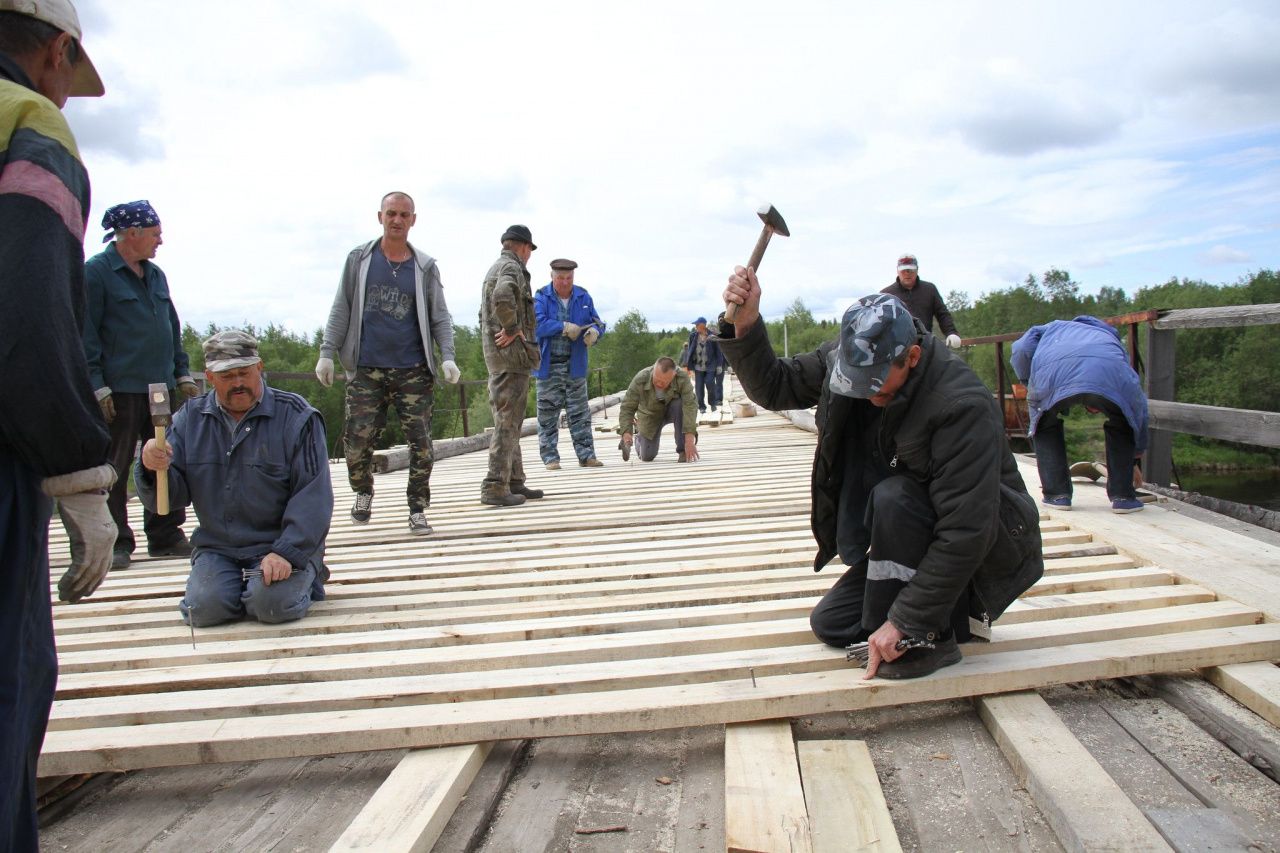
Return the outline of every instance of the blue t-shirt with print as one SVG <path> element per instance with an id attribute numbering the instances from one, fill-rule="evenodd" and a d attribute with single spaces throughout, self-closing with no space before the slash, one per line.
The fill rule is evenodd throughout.
<path id="1" fill-rule="evenodd" d="M 416 264 L 414 257 L 402 262 L 390 262 L 379 247 L 375 245 L 367 275 L 358 366 L 369 368 L 405 368 L 425 364 L 426 358 L 417 319 L 415 282 Z"/>

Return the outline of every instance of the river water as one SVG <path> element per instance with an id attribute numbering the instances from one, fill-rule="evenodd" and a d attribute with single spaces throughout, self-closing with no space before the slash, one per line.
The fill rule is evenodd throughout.
<path id="1" fill-rule="evenodd" d="M 1271 510 L 1280 511 L 1280 471 L 1214 472 L 1196 472 L 1181 472 L 1180 481 L 1183 489 L 1226 500 L 1263 507 Z"/>

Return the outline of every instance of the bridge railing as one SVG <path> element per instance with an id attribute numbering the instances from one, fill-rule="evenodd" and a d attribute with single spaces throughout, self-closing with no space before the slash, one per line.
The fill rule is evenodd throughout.
<path id="1" fill-rule="evenodd" d="M 1280 447 L 1280 413 L 1181 403 L 1175 401 L 1176 329 L 1221 328 L 1280 324 L 1280 303 L 1193 309 L 1151 310 L 1101 319 L 1112 326 L 1129 328 L 1128 345 L 1131 363 L 1143 378 L 1149 406 L 1150 435 L 1143 476 L 1155 484 L 1170 485 L 1173 473 L 1172 434 L 1179 432 L 1267 447 Z M 1006 392 L 1004 345 L 1017 340 L 1024 334 L 1023 330 L 1013 333 L 964 339 L 962 345 L 995 344 L 997 395 L 1002 413 L 1006 409 Z M 1146 360 L 1144 365 L 1139 348 L 1139 328 L 1146 328 Z"/>

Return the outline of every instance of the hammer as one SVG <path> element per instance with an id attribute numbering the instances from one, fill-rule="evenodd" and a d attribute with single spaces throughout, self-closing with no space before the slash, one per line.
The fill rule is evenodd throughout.
<path id="1" fill-rule="evenodd" d="M 747 263 L 748 267 L 757 271 L 771 237 L 775 233 L 785 237 L 790 236 L 789 230 L 784 220 L 775 207 L 770 204 L 762 206 L 757 213 L 764 224 L 761 234 Z M 726 304 L 725 321 L 732 324 L 736 315 L 738 304 L 730 302 Z"/>
<path id="2" fill-rule="evenodd" d="M 171 412 L 168 386 L 164 383 L 150 383 L 148 387 L 148 396 L 151 420 L 155 428 L 155 440 L 160 451 L 167 454 L 167 445 L 165 436 L 166 428 L 171 423 Z M 156 506 L 156 515 L 169 515 L 169 496 L 167 471 L 161 471 L 156 478 L 157 489 Z"/>

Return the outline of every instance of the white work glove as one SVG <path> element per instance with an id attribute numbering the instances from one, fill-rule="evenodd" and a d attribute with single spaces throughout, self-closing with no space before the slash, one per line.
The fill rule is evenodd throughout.
<path id="1" fill-rule="evenodd" d="M 948 347 L 952 349 L 959 349 L 961 345 L 961 338 L 955 334 L 951 334 L 946 337 L 945 342 Z"/>
<path id="2" fill-rule="evenodd" d="M 576 341 L 582 331 L 582 327 L 580 325 L 570 322 L 563 322 L 563 334 L 572 341 Z"/>
<path id="3" fill-rule="evenodd" d="M 584 342 L 587 347 L 592 347 L 600 337 L 600 334 L 598 330 L 595 326 L 590 326 L 583 334 Z"/>
<path id="4" fill-rule="evenodd" d="M 47 478 L 42 483 L 42 491 L 57 500 L 58 512 L 71 543 L 71 565 L 58 582 L 59 598 L 64 601 L 75 602 L 92 593 L 100 584 L 110 568 L 117 531 L 106 504 L 108 490 L 116 482 L 116 472 L 111 465 L 105 464 L 94 468 Z"/>
<path id="5" fill-rule="evenodd" d="M 447 384 L 456 384 L 460 379 L 461 373 L 455 362 L 451 360 L 445 360 L 441 365 L 441 369 L 442 377 Z"/>
<path id="6" fill-rule="evenodd" d="M 200 391 L 198 386 L 191 377 L 187 376 L 177 380 L 177 389 L 182 392 L 185 397 L 189 398 L 193 398 L 199 395 Z"/>
<path id="7" fill-rule="evenodd" d="M 335 371 L 333 358 L 322 357 L 316 362 L 315 373 L 318 380 L 324 387 L 328 387 L 332 385 L 335 377 Z"/>

